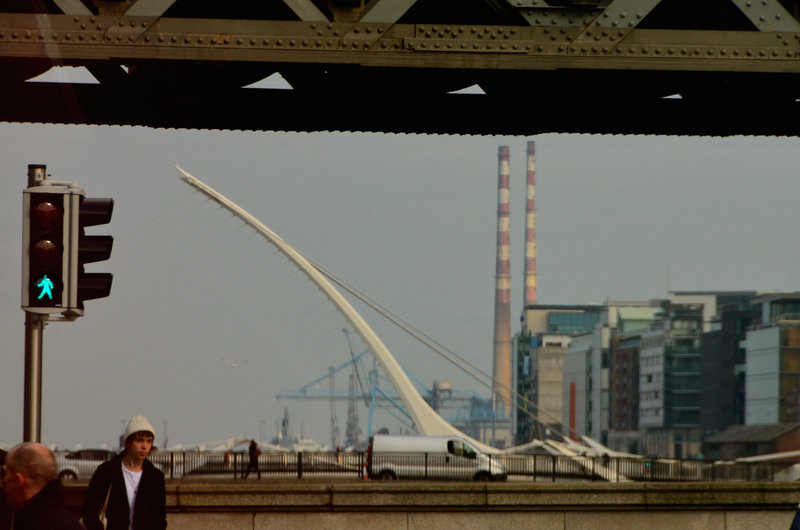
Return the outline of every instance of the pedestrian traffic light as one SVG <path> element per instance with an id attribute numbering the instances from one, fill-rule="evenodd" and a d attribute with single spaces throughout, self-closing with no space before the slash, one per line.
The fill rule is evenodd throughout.
<path id="1" fill-rule="evenodd" d="M 49 186 L 36 186 L 23 191 L 23 256 L 22 307 L 27 311 L 44 314 L 61 312 L 64 308 L 65 296 L 65 281 L 69 270 L 68 265 L 69 246 L 68 225 L 65 221 L 65 206 L 66 190 Z"/>
<path id="2" fill-rule="evenodd" d="M 114 200 L 109 198 L 86 198 L 81 194 L 71 195 L 72 205 L 70 222 L 73 245 L 70 260 L 70 274 L 71 274 L 69 311 L 72 316 L 83 316 L 84 301 L 109 296 L 114 275 L 107 273 L 86 272 L 83 268 L 85 264 L 109 260 L 113 245 L 113 237 L 108 235 L 85 235 L 85 228 L 109 223 L 112 217 Z"/>

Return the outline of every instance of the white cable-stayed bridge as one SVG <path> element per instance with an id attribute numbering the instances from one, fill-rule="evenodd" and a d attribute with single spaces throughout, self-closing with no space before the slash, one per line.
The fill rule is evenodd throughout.
<path id="1" fill-rule="evenodd" d="M 418 340 L 459 368 L 471 374 L 473 378 L 491 389 L 492 377 L 471 362 L 439 343 L 435 339 L 421 331 L 331 273 L 321 266 L 309 260 L 259 220 L 218 192 L 176 165 L 179 176 L 182 180 L 205 195 L 241 220 L 265 239 L 290 261 L 318 288 L 361 338 L 378 361 L 400 397 L 418 432 L 427 435 L 463 435 L 485 452 L 495 453 L 499 450 L 465 435 L 437 414 L 420 395 L 410 379 L 387 347 L 364 319 L 331 283 L 333 282 L 395 323 Z M 532 440 L 528 446 L 541 446 L 565 454 L 611 452 L 595 442 L 589 441 L 583 446 L 572 443 L 565 437 L 563 443 L 547 442 Z M 523 413 L 532 414 L 529 409 L 523 407 Z M 515 399 L 525 399 L 515 394 Z"/>

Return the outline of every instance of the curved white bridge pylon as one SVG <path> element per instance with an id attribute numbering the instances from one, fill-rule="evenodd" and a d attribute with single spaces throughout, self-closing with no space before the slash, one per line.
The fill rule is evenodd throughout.
<path id="1" fill-rule="evenodd" d="M 498 453 L 499 450 L 472 438 L 457 429 L 437 414 L 419 394 L 397 361 L 377 335 L 363 318 L 319 270 L 315 267 L 300 253 L 255 217 L 215 190 L 176 165 L 179 178 L 211 199 L 232 213 L 265 238 L 298 267 L 326 296 L 364 341 L 378 361 L 400 396 L 419 433 L 425 435 L 456 435 L 466 439 L 480 450 L 487 453 Z"/>

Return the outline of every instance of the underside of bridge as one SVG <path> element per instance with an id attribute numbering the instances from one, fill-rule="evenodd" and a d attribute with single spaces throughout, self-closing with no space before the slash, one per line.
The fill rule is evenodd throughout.
<path id="1" fill-rule="evenodd" d="M 107 124 L 186 128 L 308 131 L 331 130 L 459 134 L 535 134 L 544 132 L 721 135 L 744 134 L 797 135 L 800 68 L 800 0 L 275 0 L 267 2 L 226 2 L 206 0 L 5 0 L 0 6 L 0 121 Z M 86 67 L 98 84 L 25 82 L 56 66 Z M 278 72 L 293 90 L 243 88 Z M 452 93 L 470 86 L 473 93 Z"/>

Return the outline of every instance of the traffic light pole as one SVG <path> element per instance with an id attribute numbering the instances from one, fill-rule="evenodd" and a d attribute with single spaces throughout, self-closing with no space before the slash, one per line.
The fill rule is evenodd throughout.
<path id="1" fill-rule="evenodd" d="M 25 311 L 25 366 L 23 442 L 41 442 L 42 369 L 43 347 L 43 330 L 48 319 L 47 315 L 33 313 Z"/>
<path id="2" fill-rule="evenodd" d="M 43 332 L 48 316 L 25 311 L 25 363 L 23 441 L 41 442 L 41 412 L 42 380 Z M 37 181 L 41 181 L 46 176 L 46 166 L 30 164 L 28 168 L 28 187 L 35 186 Z"/>

